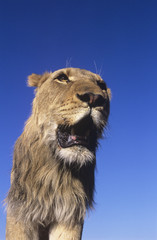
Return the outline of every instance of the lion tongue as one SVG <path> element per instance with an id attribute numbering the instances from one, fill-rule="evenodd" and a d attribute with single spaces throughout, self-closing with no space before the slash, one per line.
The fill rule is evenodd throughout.
<path id="1" fill-rule="evenodd" d="M 68 144 L 69 146 L 76 145 L 87 145 L 87 138 L 83 136 L 73 135 L 69 135 L 68 140 Z"/>
<path id="2" fill-rule="evenodd" d="M 66 132 L 62 133 L 64 132 L 58 131 L 58 139 L 59 145 L 63 148 L 65 148 L 76 145 L 88 145 L 88 142 L 87 137 L 83 136 L 73 135 Z"/>
<path id="3" fill-rule="evenodd" d="M 69 135 L 69 139 L 67 140 L 71 140 L 76 141 L 77 139 L 77 137 L 73 135 Z"/>

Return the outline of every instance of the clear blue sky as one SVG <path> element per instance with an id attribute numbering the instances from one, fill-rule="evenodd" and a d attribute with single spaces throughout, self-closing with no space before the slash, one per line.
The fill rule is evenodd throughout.
<path id="1" fill-rule="evenodd" d="M 47 70 L 53 71 L 66 66 L 66 62 L 70 62 L 71 66 L 82 68 L 95 72 L 97 67 L 97 72 L 101 71 L 101 75 L 112 90 L 111 112 L 109 120 L 109 127 L 106 133 L 106 139 L 101 141 L 101 146 L 97 154 L 96 190 L 95 199 L 96 203 L 95 210 L 87 216 L 84 229 L 83 240 L 157 240 L 157 130 L 157 1 L 146 0 L 43 0 L 0 0 L 0 75 L 1 79 L 0 86 L 0 114 L 1 118 L 0 131 L 0 153 L 1 159 L 0 164 L 0 202 L 4 199 L 9 188 L 10 182 L 9 177 L 12 164 L 12 156 L 13 146 L 17 138 L 21 134 L 24 124 L 31 111 L 31 104 L 33 97 L 33 89 L 26 87 L 27 76 L 34 72 L 40 74 Z M 0 240 L 4 240 L 5 230 L 5 217 L 4 208 L 0 205 Z"/>

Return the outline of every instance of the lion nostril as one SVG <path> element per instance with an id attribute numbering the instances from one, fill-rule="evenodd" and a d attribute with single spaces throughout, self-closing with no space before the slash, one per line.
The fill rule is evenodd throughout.
<path id="1" fill-rule="evenodd" d="M 76 94 L 79 99 L 84 102 L 88 102 L 86 103 L 90 102 L 93 94 L 91 93 L 92 94 L 86 93 L 84 94 Z"/>
<path id="2" fill-rule="evenodd" d="M 81 101 L 86 102 L 88 103 L 90 107 L 92 107 L 103 106 L 105 103 L 105 98 L 102 96 L 98 94 L 94 94 L 89 92 L 90 93 L 80 94 L 76 94 L 76 95 Z"/>
<path id="3" fill-rule="evenodd" d="M 106 100 L 103 96 L 99 95 L 98 94 L 95 102 L 96 107 L 97 106 L 104 106 L 106 104 Z"/>

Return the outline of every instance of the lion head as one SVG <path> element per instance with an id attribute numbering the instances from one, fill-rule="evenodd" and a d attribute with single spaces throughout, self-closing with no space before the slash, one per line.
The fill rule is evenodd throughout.
<path id="1" fill-rule="evenodd" d="M 36 95 L 33 104 L 33 109 L 31 118 L 40 133 L 43 142 L 52 146 L 56 156 L 65 162 L 70 163 L 76 162 L 82 166 L 82 165 L 92 161 L 95 157 L 95 152 L 97 145 L 97 141 L 102 135 L 103 129 L 107 123 L 109 112 L 110 91 L 100 76 L 89 71 L 76 68 L 67 68 L 41 75 L 33 74 L 29 76 L 28 81 L 29 86 L 33 86 L 36 87 Z"/>

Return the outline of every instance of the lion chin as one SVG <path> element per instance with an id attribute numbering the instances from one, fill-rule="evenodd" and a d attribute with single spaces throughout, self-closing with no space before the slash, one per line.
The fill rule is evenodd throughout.
<path id="1" fill-rule="evenodd" d="M 95 157 L 94 153 L 93 153 L 86 148 L 82 146 L 72 146 L 74 147 L 63 149 L 65 148 L 61 148 L 58 152 L 57 157 L 62 160 L 66 163 L 70 164 L 74 163 L 81 167 L 86 164 L 93 161 L 95 158 Z"/>

